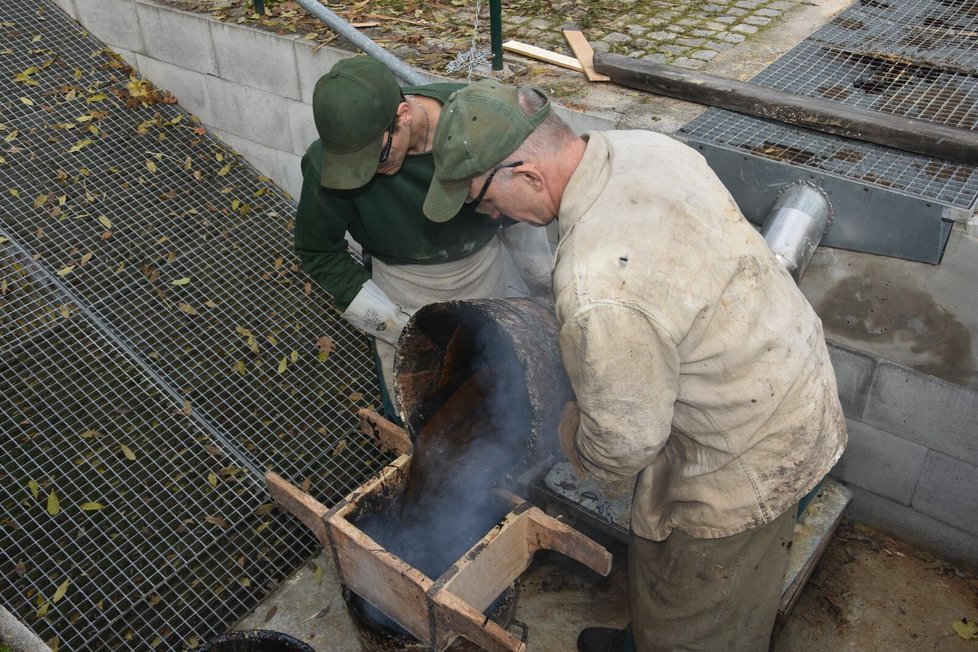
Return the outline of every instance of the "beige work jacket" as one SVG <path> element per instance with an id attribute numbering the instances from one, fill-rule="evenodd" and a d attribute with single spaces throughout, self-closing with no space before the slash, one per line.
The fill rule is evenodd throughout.
<path id="1" fill-rule="evenodd" d="M 636 535 L 656 541 L 665 539 L 674 528 L 703 539 L 722 537 L 771 522 L 812 489 L 840 457 L 846 442 L 845 424 L 820 321 L 788 273 L 781 267 L 758 232 L 747 222 L 726 190 L 698 152 L 668 137 L 643 130 L 591 133 L 583 159 L 561 199 L 554 285 L 562 355 L 583 415 L 575 443 L 585 466 L 599 478 L 614 480 L 636 476 L 630 526 Z"/>

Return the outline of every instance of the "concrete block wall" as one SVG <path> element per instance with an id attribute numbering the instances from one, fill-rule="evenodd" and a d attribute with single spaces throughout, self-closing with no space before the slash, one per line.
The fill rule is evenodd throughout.
<path id="1" fill-rule="evenodd" d="M 830 342 L 830 349 L 849 430 L 849 446 L 831 474 L 855 490 L 849 517 L 893 533 L 948 560 L 978 568 L 978 392 Z"/>
<path id="2" fill-rule="evenodd" d="M 298 160 L 316 136 L 310 101 L 317 78 L 350 52 L 329 46 L 316 50 L 306 41 L 215 20 L 206 15 L 181 11 L 146 0 L 54 0 L 59 6 L 155 84 L 172 92 L 186 110 L 197 115 L 206 127 L 248 159 L 259 170 L 297 198 L 301 184 Z M 883 529 L 952 560 L 978 567 L 978 510 L 974 510 L 978 490 L 978 416 L 978 396 L 975 392 L 850 349 L 830 344 L 850 434 L 849 448 L 832 473 L 855 491 L 850 516 Z M 606 119 L 557 108 L 578 132 L 616 127 Z"/>
<path id="3" fill-rule="evenodd" d="M 316 80 L 340 59 L 352 56 L 352 52 L 328 46 L 315 50 L 314 44 L 294 36 L 281 36 L 246 26 L 220 22 L 207 15 L 183 11 L 148 0 L 52 0 L 83 27 L 114 50 L 156 86 L 171 91 L 184 109 L 199 117 L 204 126 L 235 149 L 264 174 L 297 199 L 301 187 L 300 160 L 308 145 L 318 137 L 312 119 L 311 99 Z M 561 114 L 579 131 L 614 126 L 607 120 L 560 109 Z M 432 81 L 448 81 L 433 75 L 426 75 Z"/>

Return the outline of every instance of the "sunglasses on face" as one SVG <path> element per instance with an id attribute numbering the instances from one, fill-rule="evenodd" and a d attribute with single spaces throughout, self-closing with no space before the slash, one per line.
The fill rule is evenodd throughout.
<path id="1" fill-rule="evenodd" d="M 395 117 L 387 131 L 387 141 L 380 153 L 379 163 L 382 164 L 386 162 L 390 155 L 392 147 L 394 128 L 397 118 Z"/>

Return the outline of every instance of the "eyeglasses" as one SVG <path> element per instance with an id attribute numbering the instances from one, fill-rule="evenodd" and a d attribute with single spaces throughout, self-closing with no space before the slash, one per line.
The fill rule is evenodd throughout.
<path id="1" fill-rule="evenodd" d="M 390 155 L 392 147 L 394 128 L 397 119 L 396 115 L 394 120 L 387 131 L 387 141 L 380 153 L 379 163 L 382 164 L 386 162 Z"/>
<path id="2" fill-rule="evenodd" d="M 478 211 L 478 207 L 482 202 L 496 173 L 502 169 L 507 168 L 515 168 L 525 163 L 521 160 L 510 163 L 497 165 L 497 166 L 493 168 L 483 185 L 478 195 L 473 199 L 467 199 L 465 203 L 468 204 L 474 204 Z"/>

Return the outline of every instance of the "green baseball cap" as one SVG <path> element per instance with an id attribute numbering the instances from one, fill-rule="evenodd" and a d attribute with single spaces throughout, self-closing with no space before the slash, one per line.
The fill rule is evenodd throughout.
<path id="1" fill-rule="evenodd" d="M 393 122 L 401 97 L 401 89 L 391 71 L 377 59 L 367 56 L 356 56 L 339 61 L 317 81 L 313 94 L 312 104 L 315 124 L 323 146 L 324 157 L 321 178 L 321 186 L 336 189 L 353 189 L 365 185 L 377 172 L 384 134 Z"/>
<path id="2" fill-rule="evenodd" d="M 492 80 L 481 80 L 452 94 L 443 107 L 436 129 L 433 142 L 435 172 L 426 197 L 423 209 L 429 220 L 436 222 L 446 222 L 458 213 L 467 198 L 472 179 L 488 171 L 515 151 L 550 112 L 549 98 L 537 91 L 544 99 L 544 106 L 532 116 L 526 116 L 519 105 L 517 88 Z"/>

